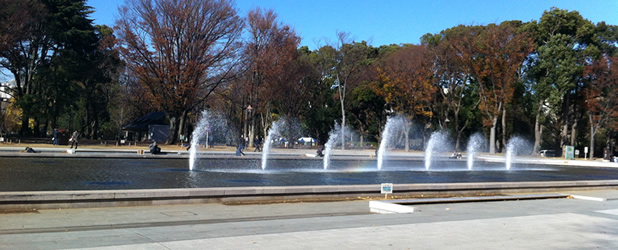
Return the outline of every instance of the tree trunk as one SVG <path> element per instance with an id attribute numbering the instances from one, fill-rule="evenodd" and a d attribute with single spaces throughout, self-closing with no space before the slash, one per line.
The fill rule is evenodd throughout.
<path id="1" fill-rule="evenodd" d="M 540 123 L 540 109 L 541 111 L 540 107 L 535 118 L 535 125 L 534 129 L 535 139 L 533 148 L 532 155 L 536 156 L 538 153 L 540 149 L 540 146 L 542 142 L 542 126 Z"/>
<path id="2" fill-rule="evenodd" d="M 561 137 L 560 148 L 563 149 L 564 149 L 564 147 L 565 145 L 566 147 L 568 138 L 567 139 L 568 131 L 568 123 L 567 121 L 563 121 L 566 123 L 562 126 L 561 133 Z M 564 153 L 563 151 L 562 153 Z"/>
<path id="3" fill-rule="evenodd" d="M 260 114 L 260 115 L 264 136 L 263 140 L 262 145 L 264 145 L 268 136 L 268 131 L 269 127 L 265 118 L 264 119 L 264 114 Z"/>
<path id="4" fill-rule="evenodd" d="M 21 129 L 20 131 L 22 136 L 26 135 L 30 135 L 31 134 L 29 130 L 29 117 L 25 116 L 22 116 L 22 120 Z"/>
<path id="5" fill-rule="evenodd" d="M 458 130 L 456 137 L 455 150 L 456 152 L 460 152 L 460 146 L 461 132 Z"/>
<path id="6" fill-rule="evenodd" d="M 360 135 L 360 146 L 361 148 L 364 147 L 364 139 L 363 135 Z"/>
<path id="7" fill-rule="evenodd" d="M 345 127 L 346 123 L 345 106 L 345 86 L 344 84 L 347 84 L 347 81 L 342 84 L 339 80 L 339 76 L 337 73 L 338 90 L 340 101 L 342 115 L 341 132 L 341 140 L 342 144 L 341 149 L 345 151 Z"/>
<path id="8" fill-rule="evenodd" d="M 495 154 L 496 152 L 496 134 L 497 118 L 495 115 L 492 119 L 492 126 L 490 129 L 490 138 L 489 153 L 491 154 Z"/>
<path id="9" fill-rule="evenodd" d="M 405 150 L 406 152 L 410 151 L 410 135 L 409 137 L 410 131 L 411 123 L 409 119 L 407 118 L 405 118 L 404 123 L 404 136 L 405 136 L 404 140 L 405 146 Z"/>
<path id="10" fill-rule="evenodd" d="M 178 121 L 179 119 L 177 115 L 176 115 L 169 117 L 170 127 L 170 128 L 168 136 L 166 143 L 168 145 L 172 145 L 176 143 L 176 139 L 178 136 Z"/>
<path id="11" fill-rule="evenodd" d="M 506 147 L 507 143 L 507 137 L 506 120 L 506 105 L 505 105 L 502 111 L 502 122 L 501 120 L 502 126 L 502 143 L 503 147 Z M 503 152 L 505 152 L 504 149 Z"/>
<path id="12" fill-rule="evenodd" d="M 91 139 L 96 139 L 94 140 L 98 139 L 98 133 L 99 125 L 98 118 L 95 118 L 94 123 L 92 126 L 93 127 L 92 130 Z"/>
<path id="13" fill-rule="evenodd" d="M 574 119 L 573 125 L 572 125 L 570 145 L 572 146 L 576 146 L 576 137 L 577 133 L 578 119 Z"/>
<path id="14" fill-rule="evenodd" d="M 178 135 L 185 135 L 184 136 L 184 138 L 188 138 L 188 135 L 185 130 L 186 130 L 186 126 L 185 125 L 187 120 L 188 112 L 187 110 L 183 110 L 183 111 L 180 117 L 178 129 Z M 176 136 L 178 137 L 180 136 Z"/>
<path id="15" fill-rule="evenodd" d="M 253 116 L 252 116 L 250 120 L 249 129 L 249 145 L 248 143 L 247 147 L 254 147 L 255 129 L 255 122 Z"/>
<path id="16" fill-rule="evenodd" d="M 564 147 L 568 141 L 568 136 L 569 106 L 569 96 L 567 93 L 564 101 L 563 101 L 562 120 L 563 124 L 562 125 L 561 137 L 560 146 L 561 149 L 564 149 Z"/>
<path id="17" fill-rule="evenodd" d="M 591 161 L 594 157 L 594 138 L 595 134 L 593 121 L 592 116 L 592 114 L 589 114 L 590 132 L 590 146 L 589 159 L 591 159 Z"/>
<path id="18" fill-rule="evenodd" d="M 455 131 L 457 131 L 455 146 L 455 151 L 458 152 L 460 151 L 460 142 L 461 132 L 459 129 L 459 119 L 458 112 L 455 112 L 454 119 L 454 125 Z"/>
<path id="19" fill-rule="evenodd" d="M 409 128 L 407 125 L 405 130 L 404 128 L 404 132 L 405 138 L 404 137 L 405 143 L 405 150 L 406 152 L 410 151 L 409 134 Z"/>
<path id="20" fill-rule="evenodd" d="M 341 99 L 340 104 L 341 102 L 342 119 L 341 130 L 341 141 L 342 145 L 340 149 L 345 150 L 345 136 L 346 118 L 344 106 L 344 102 L 343 98 L 339 98 Z"/>
<path id="21" fill-rule="evenodd" d="M 35 121 L 34 119 L 34 128 L 33 135 L 37 137 L 40 137 L 41 135 L 40 123 L 37 118 Z"/>
<path id="22" fill-rule="evenodd" d="M 57 120 L 59 115 L 58 106 L 55 100 L 52 105 L 52 118 L 51 123 L 52 129 L 57 128 L 58 128 Z"/>

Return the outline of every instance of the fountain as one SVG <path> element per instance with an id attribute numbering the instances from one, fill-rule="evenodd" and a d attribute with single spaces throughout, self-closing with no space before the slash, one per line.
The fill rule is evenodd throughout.
<path id="1" fill-rule="evenodd" d="M 484 138 L 482 134 L 477 132 L 471 136 L 468 142 L 466 151 L 467 153 L 467 164 L 468 170 L 472 170 L 473 163 L 475 155 L 481 148 L 481 147 L 484 143 Z"/>
<path id="2" fill-rule="evenodd" d="M 618 169 L 593 167 L 544 164 L 518 164 L 516 168 L 517 172 L 504 170 L 504 162 L 490 161 L 475 166 L 475 171 L 457 171 L 465 169 L 466 161 L 448 161 L 449 169 L 442 171 L 435 167 L 434 171 L 424 171 L 423 161 L 409 160 L 400 160 L 389 162 L 385 169 L 379 172 L 374 164 L 377 160 L 365 157 L 357 157 L 353 160 L 338 161 L 330 166 L 328 171 L 323 171 L 321 161 L 296 157 L 269 159 L 268 170 L 255 169 L 255 159 L 219 156 L 200 158 L 200 166 L 193 171 L 187 171 L 187 159 L 181 157 L 163 160 L 157 157 L 147 158 L 126 158 L 120 153 L 115 153 L 118 157 L 111 157 L 108 153 L 103 157 L 96 155 L 90 158 L 62 157 L 38 157 L 5 157 L 0 163 L 0 188 L 5 192 L 15 191 L 86 190 L 103 190 L 202 188 L 288 186 L 357 185 L 375 185 L 381 183 L 423 184 L 430 183 L 442 184 L 467 182 L 472 183 L 505 182 L 538 182 L 607 180 L 611 182 L 618 179 Z M 312 188 L 303 187 L 308 191 Z"/>
<path id="3" fill-rule="evenodd" d="M 192 134 L 190 150 L 189 155 L 189 171 L 193 171 L 197 157 L 197 153 L 198 145 L 200 140 L 204 135 L 209 125 L 208 117 L 208 113 L 206 110 L 201 112 L 201 117 Z"/>
<path id="4" fill-rule="evenodd" d="M 509 140 L 509 141 L 506 146 L 506 150 L 505 161 L 506 169 L 509 170 L 511 169 L 511 165 L 513 161 L 513 157 L 518 154 L 518 152 L 526 146 L 526 141 L 520 137 L 514 137 Z"/>
<path id="5" fill-rule="evenodd" d="M 341 126 L 337 123 L 335 123 L 335 128 L 329 132 L 329 138 L 325 146 L 323 162 L 323 168 L 327 170 L 329 163 L 330 165 L 330 159 L 332 148 L 336 146 L 337 142 L 340 142 L 341 130 Z"/>
<path id="6" fill-rule="evenodd" d="M 332 154 L 332 149 L 340 146 L 342 142 L 341 138 L 342 134 L 345 136 L 355 137 L 355 133 L 348 127 L 341 127 L 336 121 L 334 129 L 329 132 L 329 138 L 327 142 L 324 146 L 325 146 L 323 154 L 324 154 L 323 163 L 323 168 L 327 170 L 330 163 L 330 158 Z M 352 142 L 351 138 L 348 142 Z M 342 132 L 343 129 L 343 134 Z"/>
<path id="7" fill-rule="evenodd" d="M 266 166 L 271 147 L 272 141 L 274 139 L 279 136 L 280 132 L 279 131 L 280 127 L 283 125 L 284 121 L 282 120 L 277 120 L 279 121 L 274 121 L 271 125 L 271 127 L 268 131 L 267 137 L 264 141 L 262 149 L 261 166 L 263 170 L 266 169 Z"/>
<path id="8" fill-rule="evenodd" d="M 375 185 L 381 183 L 425 184 L 434 183 L 463 183 L 565 181 L 614 180 L 618 179 L 618 169 L 580 166 L 555 165 L 536 160 L 532 164 L 517 160 L 517 166 L 505 172 L 504 156 L 486 157 L 483 163 L 475 163 L 474 171 L 467 171 L 466 161 L 449 160 L 444 157 L 436 157 L 437 152 L 447 152 L 453 147 L 445 132 L 436 132 L 429 138 L 426 162 L 415 158 L 387 159 L 382 170 L 376 168 L 376 159 L 353 154 L 332 162 L 324 171 L 321 159 L 298 156 L 272 157 L 268 161 L 268 169 L 260 169 L 254 157 L 234 157 L 232 153 L 200 156 L 192 171 L 187 171 L 187 155 L 169 155 L 165 161 L 158 157 L 126 156 L 124 151 L 114 152 L 91 153 L 84 158 L 59 156 L 50 158 L 45 154 L 21 157 L 6 157 L 0 163 L 0 189 L 7 191 L 91 190 L 168 189 L 191 188 L 256 187 L 282 186 Z M 193 139 L 193 147 L 198 148 L 196 140 L 203 141 L 199 131 L 209 124 L 220 140 L 227 138 L 224 131 L 226 119 L 220 119 L 216 112 L 209 111 L 207 124 L 205 112 L 200 118 L 199 125 Z M 271 127 L 266 140 L 264 166 L 273 142 L 289 128 L 289 122 L 274 122 Z M 507 144 L 511 157 L 527 153 L 532 147 L 519 138 L 514 138 Z M 392 119 L 388 127 L 391 134 L 397 135 L 396 122 Z M 469 154 L 473 154 L 484 147 L 472 146 L 469 141 Z M 336 147 L 337 140 L 332 140 L 331 145 Z M 470 140 L 477 141 L 476 137 L 482 137 L 474 135 Z M 237 136 L 230 135 L 229 141 Z M 383 142 L 385 146 L 393 143 Z"/>
<path id="9" fill-rule="evenodd" d="M 448 134 L 447 132 L 439 131 L 435 131 L 431 136 L 428 142 L 425 152 L 425 170 L 429 171 L 431 164 L 432 158 L 432 154 L 433 154 L 436 148 L 444 148 L 445 144 L 447 141 Z"/>
<path id="10" fill-rule="evenodd" d="M 407 121 L 405 117 L 400 115 L 396 115 L 398 116 L 390 117 L 390 115 L 387 119 L 384 130 L 382 134 L 381 140 L 377 154 L 377 160 L 378 170 L 381 170 L 383 165 L 384 159 L 386 153 L 386 149 L 392 141 L 393 136 L 400 130 L 407 128 Z"/>

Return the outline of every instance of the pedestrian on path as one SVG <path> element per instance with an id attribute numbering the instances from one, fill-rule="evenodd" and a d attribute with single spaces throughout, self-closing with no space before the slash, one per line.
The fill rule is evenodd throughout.
<path id="1" fill-rule="evenodd" d="M 79 134 L 77 130 L 75 131 L 74 131 L 70 139 L 71 143 L 71 147 L 69 148 L 73 148 L 74 145 L 76 150 L 78 146 L 78 144 Z"/>
<path id="2" fill-rule="evenodd" d="M 255 148 L 254 152 L 261 152 L 262 150 L 261 146 L 262 142 L 262 138 L 260 137 L 258 137 L 254 143 Z"/>
<path id="3" fill-rule="evenodd" d="M 245 140 L 242 135 L 239 141 L 238 146 L 236 153 L 236 156 L 245 156 L 244 152 L 243 151 L 245 147 Z"/>
<path id="4" fill-rule="evenodd" d="M 56 145 L 58 145 L 58 136 L 59 132 L 57 128 L 54 128 L 53 133 L 53 143 L 54 147 Z"/>

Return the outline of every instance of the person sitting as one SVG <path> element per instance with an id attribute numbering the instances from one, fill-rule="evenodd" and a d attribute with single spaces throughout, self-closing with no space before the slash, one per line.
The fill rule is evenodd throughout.
<path id="1" fill-rule="evenodd" d="M 316 155 L 319 157 L 324 157 L 323 150 L 324 152 L 324 146 L 322 146 L 316 151 Z"/>
<path id="2" fill-rule="evenodd" d="M 153 143 L 149 145 L 149 147 L 150 153 L 154 155 L 155 154 L 159 154 L 161 152 L 161 148 L 157 146 L 157 142 L 155 140 Z"/>
<path id="3" fill-rule="evenodd" d="M 462 154 L 458 152 L 454 152 L 451 156 L 450 158 L 456 159 L 460 159 L 462 158 Z"/>

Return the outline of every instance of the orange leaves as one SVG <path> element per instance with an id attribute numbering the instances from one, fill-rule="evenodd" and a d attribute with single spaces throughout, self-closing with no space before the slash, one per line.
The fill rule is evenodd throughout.
<path id="1" fill-rule="evenodd" d="M 384 97 L 386 102 L 394 104 L 393 108 L 397 111 L 409 114 L 415 116 L 422 116 L 431 118 L 433 115 L 432 106 L 432 102 L 437 89 L 432 83 L 433 75 L 431 65 L 432 61 L 425 46 L 407 45 L 388 55 L 381 63 L 377 70 L 381 86 L 375 90 L 377 94 Z"/>
<path id="2" fill-rule="evenodd" d="M 525 59 L 534 50 L 533 41 L 529 34 L 517 31 L 513 25 L 508 23 L 504 23 L 499 25 L 479 26 L 469 27 L 456 27 L 462 31 L 449 39 L 453 46 L 459 56 L 458 58 L 465 67 L 480 83 L 479 92 L 481 99 L 480 107 L 488 117 L 500 115 L 501 110 L 512 98 L 514 90 L 514 85 L 518 77 L 517 73 Z"/>
<path id="3" fill-rule="evenodd" d="M 611 58 L 602 55 L 599 59 L 595 60 L 585 68 L 585 76 L 588 84 L 584 91 L 586 107 L 589 112 L 591 121 L 598 126 L 602 126 L 607 121 L 609 121 L 610 128 L 618 130 L 618 126 L 611 120 L 618 120 L 618 93 L 616 90 L 616 86 L 618 86 L 618 65 L 615 64 L 618 62 L 618 55 Z"/>
<path id="4" fill-rule="evenodd" d="M 258 8 L 249 12 L 247 20 L 248 28 L 251 38 L 245 46 L 245 52 L 251 66 L 248 72 L 246 83 L 243 87 L 243 94 L 248 96 L 248 102 L 254 106 L 260 113 L 262 108 L 267 107 L 272 100 L 279 100 L 285 108 L 300 106 L 299 102 L 290 96 L 299 97 L 306 94 L 300 83 L 306 70 L 304 63 L 300 61 L 297 49 L 300 39 L 289 26 L 277 21 L 277 15 L 271 10 L 264 11 Z"/>

